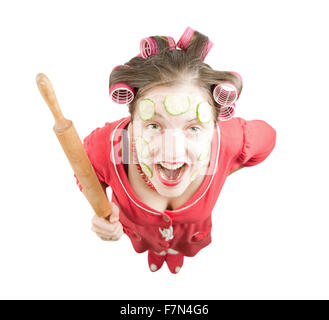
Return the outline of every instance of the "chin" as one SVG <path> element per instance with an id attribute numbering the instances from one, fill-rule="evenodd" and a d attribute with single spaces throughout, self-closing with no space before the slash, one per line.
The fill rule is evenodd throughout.
<path id="1" fill-rule="evenodd" d="M 175 198 L 181 196 L 187 188 L 189 186 L 184 184 L 184 181 L 182 181 L 179 185 L 175 186 L 166 186 L 159 182 L 155 185 L 154 183 L 154 185 L 156 189 L 159 194 L 165 197 L 171 198 Z"/>

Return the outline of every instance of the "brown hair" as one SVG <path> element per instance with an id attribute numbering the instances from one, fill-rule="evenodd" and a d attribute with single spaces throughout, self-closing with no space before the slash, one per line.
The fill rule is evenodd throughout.
<path id="1" fill-rule="evenodd" d="M 134 99 L 129 105 L 129 110 L 132 121 L 136 105 L 136 101 L 141 97 L 145 95 L 148 90 L 160 86 L 170 86 L 184 82 L 189 81 L 203 89 L 208 97 L 208 101 L 214 108 L 214 119 L 217 120 L 220 109 L 220 107 L 213 98 L 212 91 L 216 84 L 221 81 L 231 81 L 237 88 L 240 95 L 242 88 L 242 83 L 239 77 L 230 72 L 213 70 L 210 66 L 201 60 L 204 50 L 208 41 L 208 37 L 196 31 L 195 31 L 186 50 L 182 50 L 178 49 L 169 51 L 167 37 L 159 36 L 150 37 L 156 41 L 158 48 L 158 53 L 145 58 L 136 56 L 126 63 L 129 67 L 120 67 L 116 68 L 111 72 L 110 77 L 109 86 L 121 82 L 129 84 L 135 91 L 135 95 Z"/>

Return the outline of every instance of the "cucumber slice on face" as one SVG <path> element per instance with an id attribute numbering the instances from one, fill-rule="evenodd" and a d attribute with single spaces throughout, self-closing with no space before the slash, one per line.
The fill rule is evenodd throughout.
<path id="1" fill-rule="evenodd" d="M 199 169 L 195 169 L 192 173 L 190 177 L 190 182 L 194 181 L 199 172 Z"/>
<path id="2" fill-rule="evenodd" d="M 143 99 L 139 102 L 138 107 L 138 113 L 140 118 L 144 121 L 150 120 L 153 116 L 155 112 L 155 103 L 150 99 Z"/>
<path id="3" fill-rule="evenodd" d="M 202 161 L 208 158 L 210 153 L 210 149 L 206 149 L 208 150 L 204 150 L 199 156 L 198 160 Z"/>
<path id="4" fill-rule="evenodd" d="M 198 160 L 202 161 L 208 158 L 210 154 L 211 148 L 211 139 L 209 139 L 208 142 L 206 149 L 204 149 L 201 153 L 198 158 Z"/>
<path id="5" fill-rule="evenodd" d="M 170 114 L 175 116 L 178 115 L 182 114 L 188 111 L 190 107 L 190 100 L 188 96 L 184 95 L 169 95 L 171 96 L 166 96 L 163 103 L 166 111 Z"/>
<path id="6" fill-rule="evenodd" d="M 152 178 L 153 174 L 151 170 L 148 165 L 142 162 L 143 163 L 140 163 L 141 168 L 144 173 L 145 173 L 148 178 Z"/>
<path id="7" fill-rule="evenodd" d="M 149 150 L 149 146 L 147 145 L 146 144 L 142 150 L 142 155 L 141 153 L 142 158 L 148 158 L 150 154 Z"/>
<path id="8" fill-rule="evenodd" d="M 142 136 L 138 136 L 136 140 L 136 149 L 137 153 L 140 158 L 145 158 L 149 157 L 150 152 L 149 149 L 149 144 Z"/>
<path id="9" fill-rule="evenodd" d="M 197 118 L 200 123 L 206 123 L 210 121 L 212 117 L 212 108 L 210 104 L 207 102 L 205 101 L 198 104 L 196 112 L 197 112 Z"/>

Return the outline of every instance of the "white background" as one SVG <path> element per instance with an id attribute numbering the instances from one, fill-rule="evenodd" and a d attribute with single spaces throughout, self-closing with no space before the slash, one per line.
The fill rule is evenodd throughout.
<path id="1" fill-rule="evenodd" d="M 0 54 L 1 158 L 0 267 L 0 298 L 85 299 L 324 299 L 329 297 L 328 135 L 328 9 L 326 1 L 166 1 L 161 4 L 153 1 L 2 1 L 0 7 L 1 50 Z M 215 43 L 205 62 L 219 70 L 235 70 L 243 76 L 244 88 L 238 103 L 236 116 L 246 119 L 263 119 L 277 130 L 277 144 L 271 155 L 262 164 L 238 171 L 227 178 L 213 213 L 212 243 L 193 258 L 187 258 L 180 273 L 173 276 L 165 265 L 156 273 L 149 272 L 146 253 L 136 254 L 126 235 L 118 242 L 112 243 L 101 241 L 91 230 L 92 209 L 75 184 L 72 171 L 52 130 L 54 121 L 36 86 L 35 75 L 42 71 L 51 79 L 64 115 L 73 121 L 81 137 L 85 137 L 95 128 L 128 115 L 127 107 L 114 105 L 108 96 L 108 79 L 112 68 L 127 61 L 139 53 L 139 40 L 150 35 L 170 35 L 177 41 L 188 25 L 206 35 Z"/>

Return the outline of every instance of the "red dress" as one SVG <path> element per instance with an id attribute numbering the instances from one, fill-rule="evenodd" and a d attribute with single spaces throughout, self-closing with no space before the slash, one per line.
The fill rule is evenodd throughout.
<path id="1" fill-rule="evenodd" d="M 111 123 L 106 123 L 104 127 L 95 129 L 91 134 L 84 139 L 84 147 L 99 179 L 104 184 L 112 188 L 112 201 L 120 208 L 120 218 L 124 231 L 129 237 L 136 252 L 141 253 L 147 250 L 158 252 L 167 252 L 168 248 L 178 251 L 184 256 L 192 257 L 211 242 L 211 214 L 226 178 L 230 172 L 241 166 L 253 166 L 263 161 L 273 150 L 276 140 L 276 132 L 272 127 L 262 120 L 255 120 L 247 121 L 241 118 L 235 117 L 227 121 L 218 121 L 213 137 L 211 149 L 210 162 L 207 173 L 200 187 L 190 199 L 180 207 L 173 210 L 165 210 L 163 213 L 152 208 L 138 199 L 130 185 L 123 165 L 120 145 L 123 129 L 127 127 L 132 118 L 126 117 Z"/>

